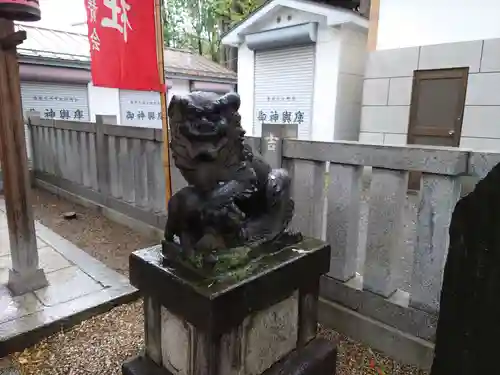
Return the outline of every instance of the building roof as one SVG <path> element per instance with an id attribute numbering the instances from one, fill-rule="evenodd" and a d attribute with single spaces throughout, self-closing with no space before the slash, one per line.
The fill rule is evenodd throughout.
<path id="1" fill-rule="evenodd" d="M 89 68 L 90 60 L 90 48 L 87 35 L 78 32 L 58 30 L 42 27 L 23 24 L 16 24 L 16 29 L 26 31 L 27 35 L 27 39 L 18 47 L 18 52 L 21 57 L 38 59 L 55 63 L 70 63 Z M 210 60 L 203 56 L 198 55 L 190 51 L 166 48 L 165 51 L 165 69 L 168 77 L 181 76 L 189 76 L 222 79 L 225 80 L 236 81 L 237 77 L 236 73 Z"/>
<path id="2" fill-rule="evenodd" d="M 310 0 L 268 0 L 259 7 L 244 19 L 233 26 L 222 38 L 222 43 L 226 45 L 237 46 L 243 42 L 243 37 L 247 31 L 252 25 L 261 20 L 272 11 L 280 7 L 286 7 L 314 14 L 326 16 L 328 26 L 336 26 L 349 23 L 365 29 L 368 29 L 368 20 L 358 13 L 344 7 L 332 5 Z"/>

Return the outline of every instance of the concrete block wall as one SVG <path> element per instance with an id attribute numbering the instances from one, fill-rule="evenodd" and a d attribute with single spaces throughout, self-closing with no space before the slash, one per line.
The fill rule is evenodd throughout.
<path id="1" fill-rule="evenodd" d="M 460 147 L 483 151 L 500 151 L 500 39 L 474 41 L 376 51 L 369 54 L 366 69 L 363 90 L 363 102 L 359 142 L 393 145 L 406 145 L 408 128 L 413 75 L 415 70 L 439 69 L 461 67 L 469 67 L 469 75 Z"/>

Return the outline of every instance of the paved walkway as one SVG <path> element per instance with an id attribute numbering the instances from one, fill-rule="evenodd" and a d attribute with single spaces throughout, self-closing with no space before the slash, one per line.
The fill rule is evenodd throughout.
<path id="1" fill-rule="evenodd" d="M 137 291 L 129 283 L 125 277 L 112 270 L 71 243 L 39 223 L 35 222 L 40 262 L 41 267 L 45 270 L 49 286 L 18 297 L 12 297 L 5 285 L 7 281 L 9 268 L 11 263 L 7 221 L 4 201 L 0 199 L 0 358 L 10 352 L 20 350 L 61 329 L 61 326 L 69 326 L 98 313 L 108 310 L 114 306 L 131 300 L 137 296 Z"/>

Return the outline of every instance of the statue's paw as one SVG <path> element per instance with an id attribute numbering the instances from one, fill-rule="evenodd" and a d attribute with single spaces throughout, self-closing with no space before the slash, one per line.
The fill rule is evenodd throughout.
<path id="1" fill-rule="evenodd" d="M 195 251 L 201 253 L 205 254 L 209 254 L 215 251 L 225 248 L 225 244 L 221 237 L 215 235 L 211 233 L 205 235 L 195 244 Z"/>

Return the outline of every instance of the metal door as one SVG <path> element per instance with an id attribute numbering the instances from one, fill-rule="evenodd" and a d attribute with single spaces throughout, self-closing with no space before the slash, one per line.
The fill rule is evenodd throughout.
<path id="1" fill-rule="evenodd" d="M 416 144 L 455 147 L 459 147 L 461 134 L 463 114 L 464 110 L 469 68 L 438 69 L 436 70 L 416 71 L 414 75 L 407 144 Z M 409 190 L 418 190 L 420 186 L 420 175 L 419 171 L 410 173 L 409 182 Z"/>
<path id="2" fill-rule="evenodd" d="M 262 123 L 294 124 L 298 126 L 298 138 L 309 140 L 311 133 L 312 107 L 314 88 L 315 45 L 297 47 L 255 52 L 254 123 L 253 136 L 260 136 L 262 132 Z"/>
<path id="3" fill-rule="evenodd" d="M 88 92 L 87 85 L 77 84 L 50 83 L 42 82 L 21 82 L 21 92 L 23 112 L 32 111 L 39 112 L 41 118 L 52 119 L 58 119 L 76 121 L 90 121 L 89 111 Z"/>
<path id="4" fill-rule="evenodd" d="M 413 86 L 408 137 L 408 144 L 420 144 L 459 147 L 460 139 L 469 68 L 455 68 L 453 69 L 446 69 L 422 71 L 415 72 Z"/>

